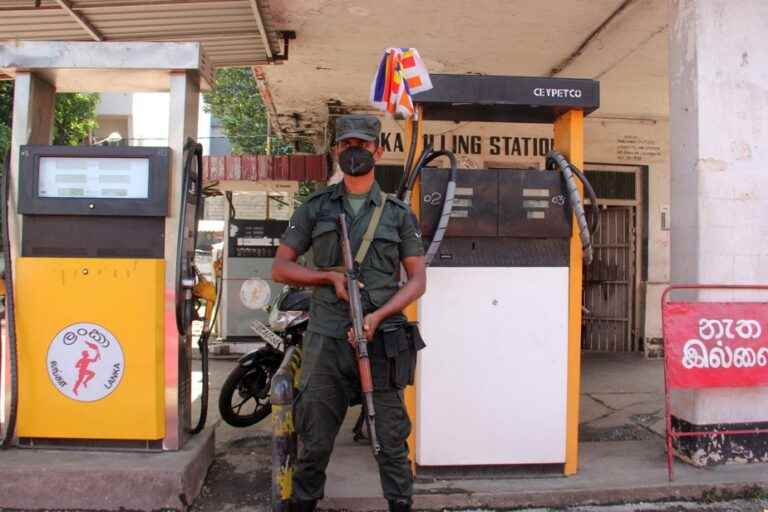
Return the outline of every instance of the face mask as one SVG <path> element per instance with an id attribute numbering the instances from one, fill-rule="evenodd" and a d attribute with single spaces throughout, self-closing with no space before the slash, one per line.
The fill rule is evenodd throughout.
<path id="1" fill-rule="evenodd" d="M 375 163 L 372 152 L 357 146 L 351 146 L 339 153 L 339 165 L 344 173 L 351 176 L 358 176 L 365 175 L 373 169 Z"/>

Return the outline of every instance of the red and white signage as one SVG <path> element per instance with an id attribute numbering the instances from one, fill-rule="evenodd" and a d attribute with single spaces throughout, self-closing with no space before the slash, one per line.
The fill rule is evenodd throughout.
<path id="1" fill-rule="evenodd" d="M 68 398 L 83 402 L 93 402 L 104 398 L 109 395 L 119 386 L 125 371 L 125 359 L 121 345 L 111 332 L 104 327 L 94 323 L 78 323 L 69 326 L 60 331 L 51 342 L 47 355 L 47 366 L 49 377 L 53 386 Z"/>
<path id="2" fill-rule="evenodd" d="M 768 386 L 768 303 L 666 302 L 663 306 L 663 319 L 668 385 L 673 388 L 742 387 Z"/>

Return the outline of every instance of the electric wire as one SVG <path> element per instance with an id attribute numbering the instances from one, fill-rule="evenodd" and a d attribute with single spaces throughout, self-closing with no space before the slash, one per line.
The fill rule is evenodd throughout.
<path id="1" fill-rule="evenodd" d="M 0 447 L 4 449 L 10 447 L 15 435 L 17 415 L 18 389 L 18 370 L 16 329 L 12 263 L 10 249 L 9 222 L 9 202 L 10 196 L 9 185 L 11 152 L 8 151 L 5 158 L 2 180 L 2 191 L 4 203 L 2 211 L 2 225 L 3 255 L 5 266 L 4 274 L 5 288 L 5 314 L 8 344 L 8 349 L 10 385 L 10 399 L 8 405 L 8 420 L 5 426 L 5 430 Z M 0 359 L 3 354 L 0 350 Z"/>

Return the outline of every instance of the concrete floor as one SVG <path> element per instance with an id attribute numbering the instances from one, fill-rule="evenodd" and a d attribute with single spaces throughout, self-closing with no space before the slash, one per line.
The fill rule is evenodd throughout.
<path id="1" fill-rule="evenodd" d="M 763 464 L 699 469 L 677 462 L 677 479 L 671 486 L 667 481 L 663 442 L 663 370 L 661 361 L 648 361 L 637 355 L 588 354 L 584 357 L 581 406 L 582 436 L 579 473 L 571 478 L 556 477 L 420 481 L 416 486 L 416 507 L 420 509 L 500 509 L 534 507 L 556 507 L 576 512 L 640 510 L 654 511 L 713 510 L 763 511 L 766 505 L 761 489 L 768 488 L 768 472 Z M 269 501 L 270 424 L 268 419 L 250 429 L 235 429 L 221 423 L 217 431 L 216 458 L 203 490 L 192 509 L 202 511 L 267 510 Z M 387 504 L 381 499 L 377 472 L 368 446 L 353 443 L 351 431 L 358 409 L 351 409 L 339 436 L 329 468 L 325 500 L 320 504 L 324 509 L 383 510 Z M 222 382 L 234 361 L 212 361 L 212 419 L 218 419 L 215 402 Z M 630 503 L 618 508 L 596 506 L 604 503 Z M 748 500 L 734 499 L 747 494 Z M 709 506 L 701 500 L 717 502 Z"/>

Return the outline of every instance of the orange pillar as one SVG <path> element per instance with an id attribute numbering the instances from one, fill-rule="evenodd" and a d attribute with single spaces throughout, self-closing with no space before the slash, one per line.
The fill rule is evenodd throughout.
<path id="1" fill-rule="evenodd" d="M 408 439 L 409 453 L 409 458 L 415 471 L 415 462 L 416 440 L 415 435 L 417 420 L 416 385 L 418 385 L 418 374 L 414 386 L 407 387 L 404 393 L 404 398 L 407 412 L 411 421 L 412 427 L 411 433 Z M 418 121 L 416 127 L 418 135 L 415 150 L 414 165 L 423 148 L 423 124 L 419 107 L 417 106 Z M 418 219 L 420 216 L 420 178 L 415 182 L 411 197 L 411 208 Z M 418 321 L 418 303 L 414 302 L 406 308 L 405 313 L 409 321 L 414 322 Z M 404 156 L 408 153 L 411 141 L 413 127 L 410 121 L 406 122 Z"/>
<path id="2" fill-rule="evenodd" d="M 581 360 L 582 275 L 582 250 L 577 226 L 574 218 L 570 249 L 569 310 L 567 385 L 566 448 L 565 475 L 574 475 L 578 468 L 578 442 Z M 554 124 L 554 137 L 555 149 L 565 155 L 572 164 L 581 169 L 584 161 L 583 144 L 583 112 L 579 110 L 570 110 L 559 117 Z M 577 181 L 579 191 L 583 197 L 582 185 Z"/>

